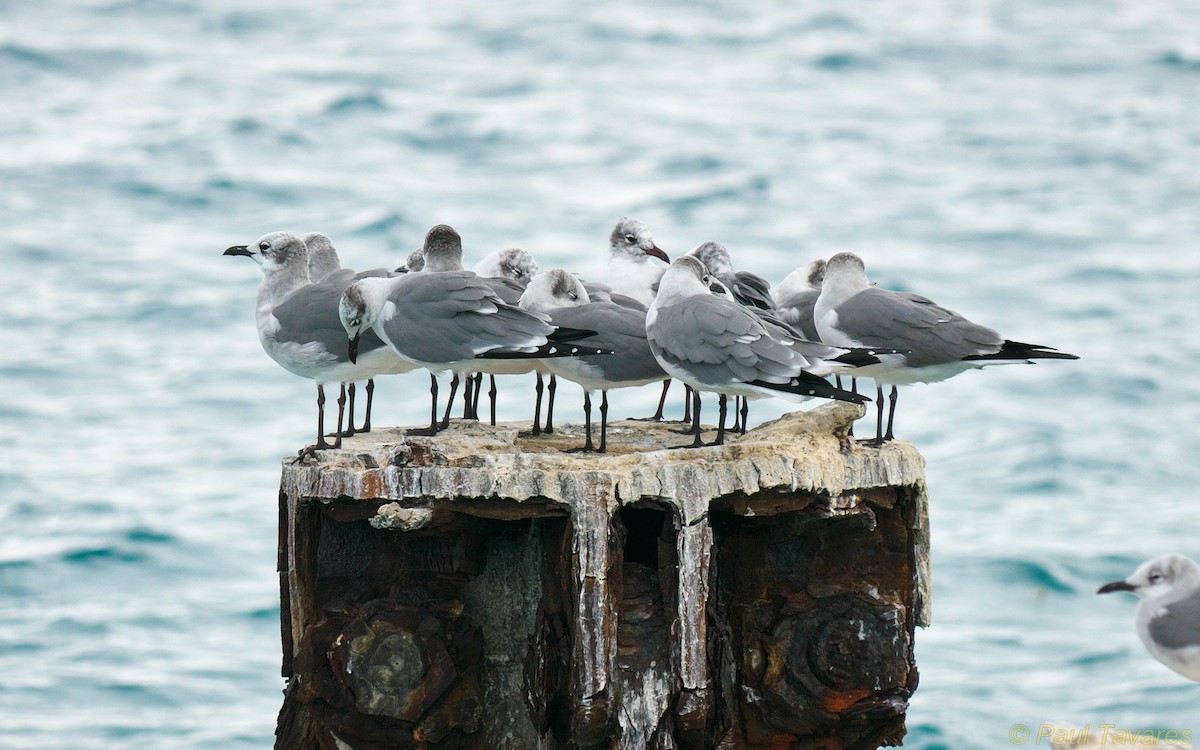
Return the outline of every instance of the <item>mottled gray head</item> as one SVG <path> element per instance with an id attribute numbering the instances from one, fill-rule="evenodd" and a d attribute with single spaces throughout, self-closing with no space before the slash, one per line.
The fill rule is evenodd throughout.
<path id="1" fill-rule="evenodd" d="M 825 276 L 826 268 L 826 261 L 823 259 L 815 259 L 809 263 L 807 269 L 808 271 L 807 282 L 810 287 L 819 290 L 821 287 Z"/>
<path id="2" fill-rule="evenodd" d="M 1144 599 L 1159 599 L 1163 597 L 1185 595 L 1200 588 L 1200 566 L 1186 556 L 1175 554 L 1170 554 L 1145 562 L 1130 576 L 1124 580 L 1111 582 L 1101 587 L 1097 593 L 1103 594 L 1118 591 L 1129 591 Z"/>
<path id="3" fill-rule="evenodd" d="M 425 268 L 425 260 L 423 252 L 423 248 L 418 248 L 408 255 L 404 264 L 394 270 L 398 273 L 420 272 Z"/>
<path id="4" fill-rule="evenodd" d="M 308 269 L 310 278 L 313 282 L 317 282 L 329 274 L 341 268 L 340 259 L 332 242 L 326 235 L 318 232 L 308 232 L 300 238 L 307 248 L 308 256 Z"/>
<path id="5" fill-rule="evenodd" d="M 302 241 L 290 233 L 282 232 L 273 232 L 263 236 L 253 245 L 233 246 L 226 249 L 223 255 L 240 255 L 249 257 L 261 265 L 264 273 L 280 268 L 288 268 L 300 264 L 307 271 L 308 256 L 307 249 Z"/>
<path id="6" fill-rule="evenodd" d="M 626 217 L 619 220 L 610 236 L 610 252 L 614 255 L 625 255 L 636 261 L 644 261 L 649 257 L 658 258 L 670 264 L 670 260 L 664 251 L 656 245 L 650 232 L 640 221 Z"/>
<path id="7" fill-rule="evenodd" d="M 865 274 L 865 265 L 861 258 L 852 253 L 846 252 L 840 252 L 831 257 L 826 263 L 824 274 L 826 275 L 835 272 L 840 272 L 849 269 Z"/>
<path id="8" fill-rule="evenodd" d="M 688 255 L 695 257 L 703 263 L 711 274 L 719 275 L 733 272 L 729 251 L 722 245 L 716 242 L 708 241 L 693 249 Z"/>
<path id="9" fill-rule="evenodd" d="M 444 271 L 461 269 L 463 252 L 461 238 L 458 232 L 448 225 L 442 224 L 433 227 L 427 232 L 422 249 L 426 271 Z"/>
<path id="10" fill-rule="evenodd" d="M 529 252 L 520 248 L 514 247 L 500 251 L 497 260 L 498 268 L 500 275 L 518 282 L 523 286 L 527 285 L 539 271 L 538 265 Z"/>
<path id="11" fill-rule="evenodd" d="M 575 276 L 564 269 L 554 268 L 536 275 L 526 287 L 521 297 L 520 306 L 525 309 L 543 312 L 557 308 L 581 306 L 590 303 L 588 292 L 582 282 Z"/>

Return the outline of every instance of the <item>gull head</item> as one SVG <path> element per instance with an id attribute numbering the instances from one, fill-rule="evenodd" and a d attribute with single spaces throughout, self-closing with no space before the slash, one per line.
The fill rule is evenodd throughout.
<path id="1" fill-rule="evenodd" d="M 711 274 L 719 275 L 733 272 L 730 254 L 724 246 L 716 242 L 708 241 L 693 249 L 687 254 L 700 260 L 706 267 Z"/>
<path id="2" fill-rule="evenodd" d="M 826 268 L 826 260 L 818 258 L 810 261 L 805 270 L 805 277 L 810 288 L 818 291 L 821 287 L 825 276 Z"/>
<path id="3" fill-rule="evenodd" d="M 349 339 L 349 347 L 348 352 L 351 363 L 356 362 L 358 345 L 363 331 L 373 328 L 378 318 L 386 296 L 385 288 L 389 279 L 376 277 L 368 277 L 350 284 L 344 291 L 339 303 L 339 317 Z"/>
<path id="4" fill-rule="evenodd" d="M 659 283 L 658 291 L 654 301 L 656 305 L 666 305 L 684 298 L 701 295 L 708 296 L 712 294 L 711 287 L 713 280 L 704 264 L 694 256 L 686 255 L 676 259 L 665 272 Z"/>
<path id="5" fill-rule="evenodd" d="M 555 268 L 538 274 L 532 279 L 521 296 L 520 308 L 537 312 L 543 312 L 557 308 L 582 306 L 591 302 L 588 293 L 582 282 L 570 272 L 560 268 Z"/>
<path id="6" fill-rule="evenodd" d="M 261 266 L 264 274 L 299 263 L 307 268 L 308 252 L 304 242 L 290 233 L 282 232 L 273 232 L 263 236 L 252 245 L 233 246 L 226 249 L 224 255 L 238 255 L 250 257 Z"/>
<path id="7" fill-rule="evenodd" d="M 422 272 L 425 266 L 424 250 L 423 246 L 411 252 L 407 257 L 405 263 L 395 270 L 396 273 Z"/>
<path id="8" fill-rule="evenodd" d="M 433 227 L 427 232 L 422 249 L 422 253 L 424 258 L 425 270 L 432 271 L 441 271 L 458 270 L 462 268 L 463 251 L 461 238 L 458 232 L 448 225 L 440 224 Z"/>
<path id="9" fill-rule="evenodd" d="M 319 232 L 310 232 L 303 235 L 301 239 L 307 249 L 309 274 L 310 278 L 313 282 L 319 281 L 329 274 L 341 268 L 340 259 L 334 246 L 329 237 Z"/>
<path id="10" fill-rule="evenodd" d="M 645 225 L 634 219 L 624 217 L 618 221 L 610 236 L 610 252 L 613 257 L 625 257 L 636 262 L 645 262 L 650 257 L 654 257 L 670 264 L 670 259 L 664 251 L 656 245 L 651 234 Z"/>
<path id="11" fill-rule="evenodd" d="M 1200 566 L 1188 557 L 1176 554 L 1170 554 L 1143 563 L 1126 579 L 1107 583 L 1098 590 L 1098 594 L 1110 593 L 1116 591 L 1128 591 L 1145 600 L 1177 599 L 1200 588 Z"/>
<path id="12" fill-rule="evenodd" d="M 476 274 L 483 277 L 506 278 L 515 281 L 522 286 L 527 286 L 538 273 L 540 268 L 530 253 L 518 247 L 513 247 L 492 252 L 481 261 L 475 268 Z"/>

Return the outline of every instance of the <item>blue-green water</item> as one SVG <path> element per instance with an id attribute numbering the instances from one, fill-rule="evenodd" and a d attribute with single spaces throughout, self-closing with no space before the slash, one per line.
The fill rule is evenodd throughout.
<path id="1" fill-rule="evenodd" d="M 640 217 L 672 256 L 713 238 L 774 283 L 811 258 L 851 249 L 882 284 L 921 292 L 1009 335 L 1079 353 L 1081 361 L 985 371 L 902 392 L 896 429 L 925 454 L 932 499 L 936 623 L 917 637 L 921 684 L 909 710 L 910 748 L 1007 748 L 1010 725 L 1049 722 L 1200 730 L 1200 689 L 1152 661 L 1135 639 L 1131 599 L 1094 597 L 1095 588 L 1165 550 L 1198 556 L 1200 406 L 1200 10 L 1193 3 L 1132 0 L 810 3 L 398 3 L 0 1 L 0 347 L 0 746 L 18 748 L 267 748 L 280 698 L 275 522 L 279 460 L 312 438 L 313 387 L 276 367 L 259 348 L 251 318 L 258 268 L 220 252 L 271 230 L 326 231 L 354 267 L 397 264 L 438 221 L 460 229 L 470 258 L 518 243 L 542 261 L 603 278 L 607 232 L 622 214 Z M 416 373 L 380 383 L 378 422 L 421 423 L 427 381 Z M 525 418 L 530 395 L 524 386 L 504 388 L 501 418 Z M 617 393 L 615 413 L 646 413 L 656 390 Z M 575 419 L 573 386 L 563 387 L 561 414 Z M 769 419 L 786 404 L 759 402 L 752 416 Z"/>

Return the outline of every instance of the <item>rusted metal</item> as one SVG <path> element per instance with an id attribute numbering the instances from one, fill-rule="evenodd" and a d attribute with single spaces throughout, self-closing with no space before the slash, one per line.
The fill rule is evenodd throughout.
<path id="1" fill-rule="evenodd" d="M 898 743 L 904 736 L 904 711 L 917 682 L 912 637 L 929 618 L 928 529 L 922 459 L 910 445 L 896 442 L 875 449 L 846 441 L 845 433 L 860 408 L 834 403 L 763 425 L 722 447 L 675 451 L 662 449 L 681 440 L 663 426 L 613 422 L 606 455 L 564 454 L 579 438 L 573 425 L 559 425 L 552 437 L 523 438 L 515 427 L 459 424 L 431 439 L 385 430 L 346 440 L 342 447 L 284 467 L 280 498 L 280 558 L 286 691 L 277 734 L 277 748 L 702 748 L 725 747 L 863 748 Z"/>

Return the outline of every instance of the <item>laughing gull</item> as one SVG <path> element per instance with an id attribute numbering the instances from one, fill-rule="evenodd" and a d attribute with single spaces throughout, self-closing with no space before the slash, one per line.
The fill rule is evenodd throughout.
<path id="1" fill-rule="evenodd" d="M 720 243 L 709 241 L 703 243 L 688 253 L 702 262 L 711 276 L 720 281 L 736 301 L 745 306 L 768 310 L 775 309 L 775 301 L 770 292 L 770 283 L 758 275 L 745 271 L 734 271 L 728 250 Z"/>
<path id="2" fill-rule="evenodd" d="M 752 398 L 776 396 L 797 402 L 820 396 L 862 404 L 870 399 L 836 388 L 821 378 L 840 368 L 840 362 L 806 357 L 792 347 L 792 340 L 775 338 L 753 312 L 736 302 L 711 294 L 709 287 L 711 281 L 703 263 L 689 255 L 675 260 L 662 278 L 657 296 L 649 308 L 646 320 L 647 337 L 654 356 L 669 375 L 693 387 L 694 440 L 690 447 L 701 447 L 699 414 L 701 390 L 720 394 L 720 416 L 716 446 L 723 443 L 726 396 L 737 395 Z"/>
<path id="3" fill-rule="evenodd" d="M 809 340 L 820 341 L 820 336 L 816 328 L 814 316 L 814 307 L 820 294 L 825 270 L 825 259 L 815 259 L 805 266 L 797 268 L 780 282 L 776 289 L 776 308 L 784 320 L 797 329 Z"/>
<path id="4" fill-rule="evenodd" d="M 662 380 L 666 375 L 651 351 L 646 338 L 646 309 L 639 305 L 629 306 L 618 304 L 606 295 L 591 300 L 584 285 L 577 277 L 562 269 L 553 269 L 535 276 L 522 295 L 520 307 L 550 315 L 552 324 L 597 331 L 588 342 L 614 351 L 617 356 L 590 356 L 550 359 L 543 362 L 554 374 L 580 385 L 584 391 L 585 435 L 584 451 L 594 451 L 591 433 L 591 394 L 598 389 L 601 393 L 601 432 L 598 452 L 605 453 L 608 405 L 607 394 L 609 389 L 638 386 Z"/>
<path id="5" fill-rule="evenodd" d="M 401 357 L 430 371 L 432 403 L 430 428 L 424 434 L 435 434 L 439 428 L 437 416 L 437 373 L 448 370 L 456 372 L 504 370 L 510 361 L 552 357 L 612 353 L 598 347 L 569 342 L 592 335 L 592 331 L 558 328 L 550 324 L 546 316 L 506 304 L 484 280 L 469 271 L 428 271 L 387 278 L 365 278 L 347 286 L 338 308 L 344 333 L 349 339 L 349 358 L 354 361 L 364 335 L 373 330 Z"/>
<path id="6" fill-rule="evenodd" d="M 1145 562 L 1128 578 L 1106 584 L 1097 591 L 1098 595 L 1122 590 L 1131 592 L 1141 598 L 1135 618 L 1137 633 L 1150 654 L 1166 666 L 1190 680 L 1200 682 L 1200 567 L 1192 560 L 1179 554 L 1171 554 Z"/>
<path id="7" fill-rule="evenodd" d="M 623 216 L 617 223 L 610 235 L 609 282 L 612 292 L 630 297 L 648 308 L 654 298 L 658 283 L 666 268 L 651 262 L 650 258 L 656 258 L 669 265 L 670 261 L 666 253 L 656 245 L 648 228 L 641 221 Z M 662 421 L 666 398 L 670 385 L 670 378 L 663 381 L 663 387 L 658 407 L 650 421 Z"/>
<path id="8" fill-rule="evenodd" d="M 340 447 L 345 400 L 344 384 L 373 378 L 378 374 L 408 372 L 416 367 L 396 356 L 376 335 L 364 339 L 359 345 L 363 356 L 353 363 L 345 351 L 344 335 L 338 315 L 338 305 L 344 289 L 356 279 L 387 275 L 382 269 L 357 274 L 349 269 L 338 270 L 316 285 L 309 282 L 307 247 L 299 238 L 283 231 L 264 235 L 252 246 L 233 246 L 224 251 L 225 255 L 248 256 L 260 264 L 264 276 L 257 293 L 256 322 L 261 345 L 272 359 L 290 372 L 317 381 L 318 432 L 316 445 L 305 451 Z M 343 384 L 343 392 L 339 399 L 338 425 L 334 444 L 326 443 L 324 429 L 324 384 L 333 382 Z M 370 394 L 368 390 L 367 426 L 369 430 Z"/>
<path id="9" fill-rule="evenodd" d="M 329 237 L 319 232 L 310 232 L 301 236 L 308 253 L 308 272 L 310 281 L 314 283 L 320 282 L 342 268 L 339 255 Z M 356 428 L 354 424 L 354 416 L 356 409 L 356 385 L 353 381 L 346 385 L 348 397 L 347 407 L 348 419 L 347 437 L 358 432 L 367 433 L 371 430 L 370 421 L 375 385 L 372 377 L 366 383 L 367 404 L 362 428 Z"/>
<path id="10" fill-rule="evenodd" d="M 881 355 L 881 364 L 864 368 L 858 375 L 872 377 L 877 383 L 878 402 L 876 446 L 893 438 L 893 424 L 898 385 L 941 381 L 969 370 L 997 364 L 1033 363 L 1035 359 L 1079 359 L 1074 355 L 1058 351 L 1050 347 L 1007 340 L 994 330 L 972 322 L 960 315 L 918 295 L 887 290 L 872 286 L 866 274 L 864 262 L 854 254 L 843 252 L 828 259 L 821 293 L 814 308 L 816 326 L 822 341 L 837 346 L 882 347 L 900 349 L 907 353 Z M 883 433 L 883 384 L 891 385 L 891 400 L 886 434 Z"/>

